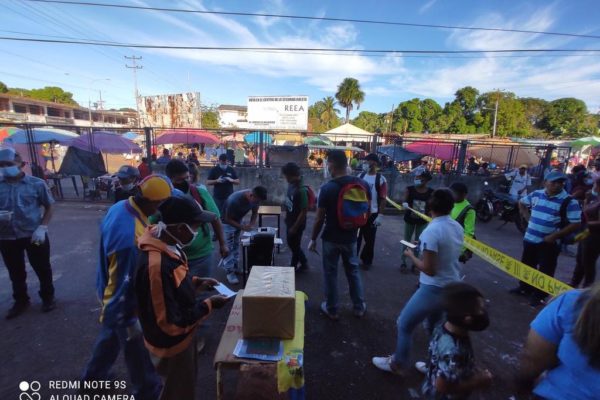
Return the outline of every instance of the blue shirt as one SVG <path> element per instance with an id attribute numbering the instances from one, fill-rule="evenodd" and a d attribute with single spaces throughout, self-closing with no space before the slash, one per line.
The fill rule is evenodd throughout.
<path id="1" fill-rule="evenodd" d="M 539 243 L 543 242 L 544 237 L 553 233 L 559 230 L 561 221 L 560 210 L 562 202 L 568 197 L 568 193 L 564 190 L 556 196 L 548 196 L 545 190 L 541 189 L 533 192 L 521 199 L 520 202 L 531 207 L 531 217 L 529 221 L 524 240 L 531 243 Z M 571 223 L 581 223 L 581 208 L 576 200 L 571 200 L 568 205 L 566 211 L 567 220 Z"/>
<path id="2" fill-rule="evenodd" d="M 46 184 L 43 180 L 36 177 L 25 175 L 20 181 L 10 183 L 3 179 L 0 180 L 0 210 L 13 212 L 10 222 L 0 222 L 0 240 L 13 240 L 31 237 L 36 228 L 41 225 L 42 219 L 42 206 L 47 207 L 55 202 L 51 195 Z"/>
<path id="3" fill-rule="evenodd" d="M 572 290 L 559 296 L 547 305 L 538 315 L 531 324 L 531 329 L 548 341 L 557 346 L 557 357 L 560 365 L 549 371 L 536 387 L 534 393 L 548 400 L 559 399 L 584 400 L 598 399 L 600 392 L 600 370 L 592 368 L 589 364 L 586 355 L 583 354 L 574 340 L 573 335 L 574 327 L 582 305 L 579 301 L 584 291 L 578 290 Z"/>
<path id="4" fill-rule="evenodd" d="M 322 239 L 330 242 L 343 244 L 356 242 L 358 229 L 344 229 L 340 227 L 338 220 L 338 195 L 343 186 L 354 181 L 357 181 L 362 183 L 368 195 L 371 195 L 368 186 L 361 178 L 350 176 L 343 176 L 343 177 L 332 179 L 321 187 L 318 198 L 318 208 L 325 208 L 325 227 L 322 235 Z"/>
<path id="5" fill-rule="evenodd" d="M 434 218 L 428 225 L 419 237 L 421 254 L 426 250 L 428 250 L 436 253 L 437 262 L 435 276 L 430 276 L 421 271 L 419 280 L 422 284 L 442 287 L 449 283 L 459 281 L 461 273 L 459 258 L 462 252 L 464 239 L 464 231 L 461 225 L 448 215 Z"/>

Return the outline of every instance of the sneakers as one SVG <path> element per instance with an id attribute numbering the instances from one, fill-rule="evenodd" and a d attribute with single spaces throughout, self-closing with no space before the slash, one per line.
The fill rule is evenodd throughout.
<path id="1" fill-rule="evenodd" d="M 336 321 L 339 320 L 339 315 L 336 313 L 330 313 L 327 308 L 326 302 L 322 302 L 320 306 L 320 309 L 326 316 L 332 320 Z"/>
<path id="2" fill-rule="evenodd" d="M 49 312 L 55 309 L 56 307 L 56 302 L 54 298 L 51 299 L 43 302 L 42 308 L 42 312 Z"/>
<path id="3" fill-rule="evenodd" d="M 233 284 L 239 284 L 239 280 L 237 277 L 235 272 L 230 272 L 232 273 L 228 273 L 226 277 L 227 277 L 227 279 L 228 283 Z"/>
<path id="4" fill-rule="evenodd" d="M 364 317 L 365 314 L 367 309 L 366 303 L 363 303 L 362 309 L 360 310 L 354 310 L 353 313 L 355 317 L 360 318 Z"/>
<path id="5" fill-rule="evenodd" d="M 428 370 L 427 365 L 425 362 L 421 361 L 417 361 L 415 364 L 415 369 L 419 372 L 423 374 L 427 374 Z"/>
<path id="6" fill-rule="evenodd" d="M 11 308 L 10 308 L 5 317 L 7 320 L 12 319 L 20 315 L 21 314 L 29 307 L 30 303 L 29 301 L 24 301 L 26 302 L 15 302 Z"/>
<path id="7" fill-rule="evenodd" d="M 390 356 L 384 357 L 373 357 L 372 362 L 375 367 L 383 371 L 391 373 L 398 375 L 402 375 L 402 370 L 393 363 L 393 356 Z"/>

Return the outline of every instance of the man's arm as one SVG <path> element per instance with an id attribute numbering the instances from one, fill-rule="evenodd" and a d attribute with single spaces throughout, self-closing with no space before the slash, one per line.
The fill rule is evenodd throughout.
<path id="1" fill-rule="evenodd" d="M 43 214 L 41 225 L 48 225 L 53 215 L 54 211 L 53 205 L 49 203 L 49 204 L 43 206 L 44 208 L 44 216 Z"/>
<path id="2" fill-rule="evenodd" d="M 544 241 L 547 242 L 551 243 L 572 233 L 578 230 L 581 226 L 581 222 L 577 223 L 572 223 L 568 225 L 562 229 L 549 235 L 544 238 Z"/>
<path id="3" fill-rule="evenodd" d="M 407 254 L 412 261 L 416 268 L 424 273 L 429 276 L 435 276 L 437 269 L 437 253 L 433 251 L 429 250 L 423 250 L 423 260 L 416 257 L 413 252 L 409 250 Z"/>
<path id="4" fill-rule="evenodd" d="M 290 233 L 295 233 L 299 228 L 305 224 L 307 215 L 308 207 L 308 193 L 306 188 L 302 188 L 299 190 L 300 200 L 299 205 L 300 209 L 300 213 L 290 229 Z"/>
<path id="5" fill-rule="evenodd" d="M 475 210 L 471 209 L 466 214 L 464 222 L 464 233 L 468 236 L 472 238 L 475 236 L 475 231 L 476 215 Z"/>
<path id="6" fill-rule="evenodd" d="M 258 216 L 258 207 L 256 207 L 252 209 L 252 212 L 250 222 L 249 224 L 252 226 L 256 223 Z"/>
<path id="7" fill-rule="evenodd" d="M 325 208 L 318 208 L 313 227 L 311 235 L 311 239 L 312 241 L 316 241 L 322 229 L 325 219 Z"/>
<path id="8" fill-rule="evenodd" d="M 515 378 L 517 389 L 520 393 L 530 393 L 536 381 L 542 373 L 557 366 L 559 362 L 556 355 L 557 349 L 557 345 L 547 340 L 532 329 L 531 329 L 528 335 L 520 365 L 517 371 Z"/>
<path id="9" fill-rule="evenodd" d="M 232 167 L 231 169 L 231 173 L 232 177 L 228 180 L 233 184 L 236 185 L 240 184 L 240 180 L 237 175 L 234 169 Z"/>
<path id="10" fill-rule="evenodd" d="M 211 169 L 207 178 L 206 184 L 212 186 L 218 183 L 219 183 L 219 179 L 220 179 L 215 172 L 214 168 L 212 169 Z"/>

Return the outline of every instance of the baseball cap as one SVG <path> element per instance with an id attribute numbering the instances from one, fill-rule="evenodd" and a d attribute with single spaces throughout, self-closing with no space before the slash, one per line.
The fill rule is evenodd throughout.
<path id="1" fill-rule="evenodd" d="M 563 172 L 559 171 L 553 171 L 549 173 L 545 178 L 546 181 L 552 181 L 550 182 L 561 180 L 565 180 L 568 178 L 567 177 Z"/>
<path id="2" fill-rule="evenodd" d="M 15 159 L 17 154 L 15 150 L 11 148 L 3 148 L 5 149 L 0 149 L 0 162 L 14 162 Z"/>
<path id="3" fill-rule="evenodd" d="M 221 154 L 219 157 L 219 161 L 227 161 L 227 155 L 225 154 Z"/>
<path id="4" fill-rule="evenodd" d="M 379 158 L 376 154 L 372 153 L 369 153 L 365 158 L 366 161 L 374 161 L 378 163 L 380 162 Z"/>
<path id="5" fill-rule="evenodd" d="M 175 196 L 167 199 L 159 208 L 161 214 L 162 220 L 165 224 L 173 224 L 186 223 L 190 224 L 199 223 L 205 223 L 214 221 L 218 216 L 214 213 L 203 210 L 201 206 L 193 199 L 188 196 Z"/>
<path id="6" fill-rule="evenodd" d="M 140 176 L 139 170 L 136 168 L 132 166 L 126 165 L 120 167 L 117 173 L 117 177 L 123 179 L 131 178 L 132 177 L 136 177 L 136 178 Z"/>
<path id="7" fill-rule="evenodd" d="M 162 201 L 168 199 L 172 194 L 172 185 L 170 181 L 167 177 L 161 175 L 153 174 L 142 180 L 138 186 L 141 194 L 143 197 L 151 201 Z"/>
<path id="8" fill-rule="evenodd" d="M 519 167 L 519 169 L 527 169 L 528 167 L 528 165 L 526 164 L 521 164 Z"/>

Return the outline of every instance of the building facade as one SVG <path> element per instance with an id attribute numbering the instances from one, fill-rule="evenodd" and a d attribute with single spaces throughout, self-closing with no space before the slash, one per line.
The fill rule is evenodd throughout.
<path id="1" fill-rule="evenodd" d="M 92 126 L 110 128 L 132 128 L 137 126 L 137 112 L 117 111 L 96 109 L 92 110 L 84 107 L 63 104 L 33 99 L 14 95 L 4 94 L 0 94 L 0 123 L 9 124 L 38 123 L 52 125 L 65 125 L 85 127 Z"/>
<path id="2" fill-rule="evenodd" d="M 248 128 L 247 113 L 247 106 L 229 105 L 219 105 L 218 110 L 220 125 L 223 128 L 233 128 L 246 129 Z"/>

